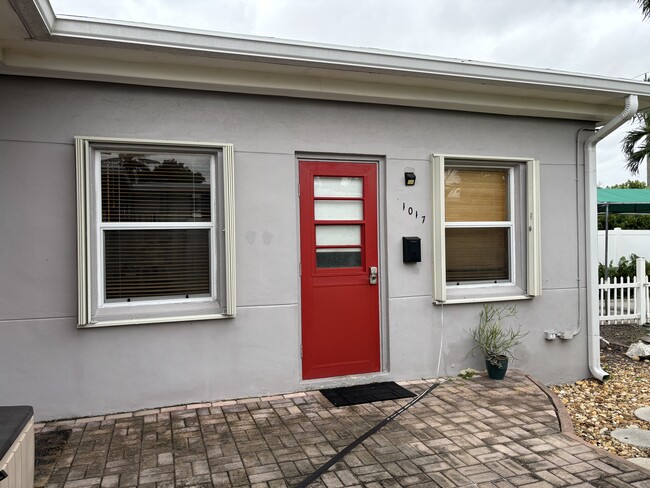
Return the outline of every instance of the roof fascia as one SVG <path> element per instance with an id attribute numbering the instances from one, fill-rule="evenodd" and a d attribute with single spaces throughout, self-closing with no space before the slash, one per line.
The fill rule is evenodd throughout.
<path id="1" fill-rule="evenodd" d="M 53 27 L 56 21 L 56 15 L 50 4 L 49 0 L 9 0 L 9 2 L 19 16 L 24 26 L 32 37 L 35 39 L 47 40 L 51 37 Z"/>
<path id="2" fill-rule="evenodd" d="M 229 69 L 211 66 L 185 65 L 168 64 L 149 60 L 123 62 L 113 58 L 99 58 L 93 55 L 85 56 L 81 53 L 58 53 L 53 50 L 38 53 L 9 50 L 6 54 L 6 64 L 0 71 L 4 73 L 79 79 L 182 88 L 190 88 L 230 92 L 384 104 L 513 115 L 546 117 L 599 122 L 615 116 L 621 109 L 615 104 L 603 104 L 566 99 L 540 99 L 524 95 L 516 96 L 504 90 L 500 93 L 487 93 L 479 91 L 458 91 L 425 86 L 397 86 L 390 82 L 369 82 L 362 80 L 326 78 L 308 74 Z"/>
<path id="3" fill-rule="evenodd" d="M 650 84 L 636 81 L 529 68 L 376 50 L 361 50 L 354 48 L 240 35 L 231 35 L 191 29 L 173 30 L 160 26 L 68 16 L 56 16 L 48 0 L 10 0 L 27 28 L 36 39 L 119 45 L 130 45 L 169 50 L 179 53 L 191 53 L 207 56 L 273 63 L 376 73 L 387 73 L 418 77 L 487 82 L 499 85 L 515 85 L 601 94 L 636 95 L 650 98 Z"/>

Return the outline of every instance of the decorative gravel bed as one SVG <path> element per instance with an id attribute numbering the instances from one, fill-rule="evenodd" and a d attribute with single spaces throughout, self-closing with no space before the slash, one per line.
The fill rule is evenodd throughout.
<path id="1" fill-rule="evenodd" d="M 551 387 L 564 403 L 571 416 L 574 428 L 577 434 L 589 442 L 625 458 L 642 457 L 650 457 L 650 449 L 643 449 L 621 443 L 610 436 L 611 431 L 618 428 L 636 427 L 650 430 L 650 423 L 637 418 L 634 414 L 635 409 L 650 405 L 650 361 L 635 361 L 624 355 L 629 345 L 648 333 L 647 328 L 622 324 L 601 327 L 601 335 L 611 343 L 601 350 L 601 362 L 603 369 L 610 374 L 610 379 L 603 384 L 593 379 L 585 379 L 572 384 L 559 385 Z"/>

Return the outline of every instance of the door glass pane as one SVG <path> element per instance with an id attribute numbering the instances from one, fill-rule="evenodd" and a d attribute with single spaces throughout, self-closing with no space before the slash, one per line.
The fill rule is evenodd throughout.
<path id="1" fill-rule="evenodd" d="M 314 204 L 315 220 L 363 220 L 363 201 L 335 200 L 316 200 Z"/>
<path id="2" fill-rule="evenodd" d="M 351 177 L 314 177 L 314 197 L 363 197 L 363 178 Z"/>
<path id="3" fill-rule="evenodd" d="M 155 153 L 147 154 L 112 152 L 101 152 L 101 197 L 103 222 L 209 222 L 211 218 L 210 188 L 211 156 L 198 154 L 173 154 Z"/>
<path id="4" fill-rule="evenodd" d="M 326 246 L 355 245 L 361 245 L 361 225 L 316 225 L 316 246 Z"/>
<path id="5" fill-rule="evenodd" d="M 445 232 L 446 238 L 446 259 L 447 271 L 446 275 L 448 284 L 452 285 L 459 282 L 484 281 L 497 281 L 509 279 L 509 229 L 505 228 L 447 228 Z"/>
<path id="6" fill-rule="evenodd" d="M 454 168 L 445 170 L 445 218 L 447 222 L 507 221 L 509 217 L 508 206 L 508 169 L 494 169 L 488 170 L 478 169 Z"/>
<path id="7" fill-rule="evenodd" d="M 210 296 L 210 237 L 208 229 L 168 229 L 162 230 L 152 229 L 138 230 L 108 230 L 104 232 L 105 274 L 105 298 L 107 302 L 140 300 L 145 299 L 163 299 L 201 297 Z"/>
<path id="8" fill-rule="evenodd" d="M 316 264 L 318 268 L 340 268 L 361 267 L 361 248 L 349 248 L 331 249 L 316 249 Z"/>

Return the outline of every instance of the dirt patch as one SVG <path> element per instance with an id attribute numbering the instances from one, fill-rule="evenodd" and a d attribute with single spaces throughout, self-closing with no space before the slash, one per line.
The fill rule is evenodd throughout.
<path id="1" fill-rule="evenodd" d="M 600 330 L 601 336 L 607 341 L 616 345 L 629 347 L 630 344 L 637 342 L 644 336 L 650 335 L 650 328 L 631 324 L 615 324 L 613 325 L 601 325 Z"/>

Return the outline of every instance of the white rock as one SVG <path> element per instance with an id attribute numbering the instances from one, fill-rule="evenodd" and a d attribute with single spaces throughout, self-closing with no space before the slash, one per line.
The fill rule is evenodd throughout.
<path id="1" fill-rule="evenodd" d="M 650 356 L 650 344 L 646 344 L 640 341 L 636 343 L 631 345 L 626 353 L 627 356 L 631 358 L 635 356 L 641 358 Z"/>
<path id="2" fill-rule="evenodd" d="M 616 429 L 611 432 L 611 436 L 623 443 L 647 449 L 650 448 L 650 431 L 636 428 L 638 429 Z"/>
<path id="3" fill-rule="evenodd" d="M 634 414 L 637 418 L 650 422 L 650 407 L 642 407 L 634 411 Z"/>

